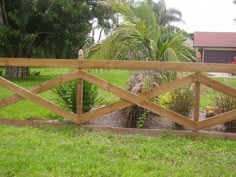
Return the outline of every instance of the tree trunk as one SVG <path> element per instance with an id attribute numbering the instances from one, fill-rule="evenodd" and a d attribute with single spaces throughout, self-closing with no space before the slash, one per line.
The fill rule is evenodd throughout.
<path id="1" fill-rule="evenodd" d="M 0 27 L 4 25 L 4 21 L 2 9 L 2 4 L 0 0 Z"/>
<path id="2" fill-rule="evenodd" d="M 7 16 L 5 8 L 5 0 L 0 0 L 0 26 L 8 26 L 9 25 Z"/>
<path id="3" fill-rule="evenodd" d="M 21 67 L 9 66 L 7 67 L 6 68 L 6 78 L 9 79 L 28 79 L 30 75 L 30 68 L 28 67 Z"/>

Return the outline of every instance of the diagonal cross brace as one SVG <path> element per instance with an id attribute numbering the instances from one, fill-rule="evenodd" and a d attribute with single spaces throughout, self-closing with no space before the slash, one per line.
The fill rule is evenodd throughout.
<path id="1" fill-rule="evenodd" d="M 193 74 L 176 80 L 157 87 L 151 89 L 142 93 L 138 94 L 139 95 L 143 97 L 146 97 L 146 99 L 150 99 L 165 93 L 173 90 L 181 88 L 190 84 L 194 83 L 193 79 L 195 78 L 195 74 Z M 134 104 L 128 101 L 122 99 L 122 100 L 119 101 L 115 103 L 108 105 L 86 113 L 79 115 L 79 122 L 82 123 L 103 115 L 111 113 L 128 107 L 134 105 Z"/>
<path id="2" fill-rule="evenodd" d="M 152 112 L 168 118 L 191 129 L 195 129 L 195 122 L 191 120 L 186 117 L 179 114 L 170 110 L 168 110 L 150 101 L 146 98 L 142 96 L 138 95 L 135 94 L 118 87 L 112 84 L 93 75 L 85 71 L 79 71 L 80 78 L 89 82 L 99 87 L 103 88 L 103 89 L 116 95 L 123 99 L 148 110 Z"/>
<path id="3" fill-rule="evenodd" d="M 45 99 L 44 99 L 37 95 L 24 88 L 17 85 L 7 80 L 2 77 L 0 77 L 0 85 L 1 85 L 6 88 L 14 92 L 20 96 L 29 100 L 35 103 L 40 105 L 45 108 L 54 112 L 73 122 L 77 123 L 77 119 L 78 115 L 74 114 L 75 113 L 65 111 L 65 110 L 53 103 Z"/>
<path id="4" fill-rule="evenodd" d="M 50 80 L 33 87 L 29 89 L 27 89 L 31 92 L 36 94 L 44 92 L 48 90 L 56 87 L 66 82 L 68 82 L 78 78 L 78 71 L 74 71 L 70 73 L 64 75 Z M 17 94 L 15 94 L 10 96 L 9 96 L 0 100 L 0 108 L 4 107 L 22 100 L 25 99 Z"/>
<path id="5" fill-rule="evenodd" d="M 225 113 L 220 114 L 204 120 L 197 122 L 196 126 L 198 130 L 199 130 L 211 127 L 217 125 L 222 124 L 222 123 L 234 120 L 236 120 L 236 109 L 233 110 Z"/>
<path id="6" fill-rule="evenodd" d="M 234 89 L 234 88 L 221 83 L 215 80 L 201 74 L 199 74 L 198 77 L 198 81 L 202 84 L 206 85 L 206 86 L 218 91 L 234 98 L 236 98 L 236 89 Z"/>

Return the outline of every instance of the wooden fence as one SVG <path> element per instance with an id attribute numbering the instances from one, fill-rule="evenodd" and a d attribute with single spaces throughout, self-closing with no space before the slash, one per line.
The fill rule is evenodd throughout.
<path id="1" fill-rule="evenodd" d="M 236 89 L 223 84 L 204 75 L 200 72 L 218 72 L 231 73 L 236 72 L 236 65 L 226 64 L 213 64 L 191 63 L 181 63 L 134 61 L 94 60 L 83 60 L 83 55 L 81 50 L 78 60 L 58 59 L 42 59 L 8 58 L 0 58 L 0 66 L 17 66 L 40 67 L 69 68 L 76 68 L 76 70 L 64 75 L 42 83 L 29 89 L 26 89 L 0 76 L 0 85 L 15 93 L 15 94 L 0 100 L 0 108 L 10 105 L 24 99 L 29 100 L 57 114 L 62 116 L 67 120 L 71 121 L 78 124 L 88 121 L 97 117 L 135 105 L 139 106 L 182 125 L 195 131 L 204 129 L 236 119 L 236 110 L 224 113 L 207 119 L 201 120 L 199 118 L 200 83 L 215 90 L 221 92 L 234 98 L 236 98 Z M 85 69 L 115 69 L 138 70 L 178 71 L 191 72 L 192 74 L 187 76 L 154 88 L 139 94 L 135 94 L 106 81 L 86 71 Z M 163 107 L 149 100 L 155 97 L 170 91 L 189 85 L 190 84 L 195 84 L 195 97 L 193 118 L 191 119 Z M 69 112 L 48 100 L 36 95 L 56 87 L 64 83 L 80 78 L 80 81 L 78 85 L 77 109 L 77 113 Z M 121 98 L 118 102 L 108 105 L 86 113 L 82 113 L 82 96 L 83 80 L 87 81 Z"/>

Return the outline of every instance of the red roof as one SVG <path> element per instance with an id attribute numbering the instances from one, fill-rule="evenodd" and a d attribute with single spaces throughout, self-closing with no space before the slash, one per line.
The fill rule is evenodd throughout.
<path id="1" fill-rule="evenodd" d="M 234 47 L 235 49 L 236 45 L 236 33 L 234 32 L 195 32 L 194 35 L 194 46 L 197 47 Z"/>

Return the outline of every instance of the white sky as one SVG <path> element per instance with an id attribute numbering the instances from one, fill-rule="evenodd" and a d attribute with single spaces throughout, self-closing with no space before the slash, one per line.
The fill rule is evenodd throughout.
<path id="1" fill-rule="evenodd" d="M 175 8 L 181 11 L 182 13 L 182 19 L 183 19 L 185 23 L 181 23 L 175 24 L 177 26 L 189 32 L 201 31 L 218 32 L 236 32 L 236 21 L 234 21 L 234 18 L 236 18 L 236 4 L 232 4 L 232 0 L 165 0 L 167 8 Z"/>

